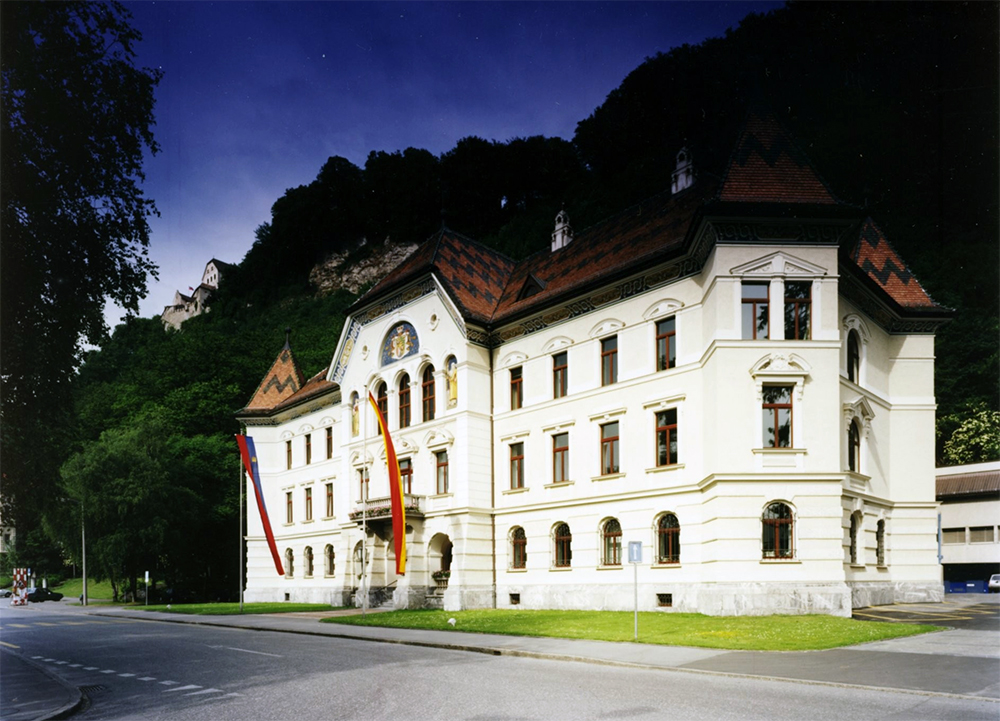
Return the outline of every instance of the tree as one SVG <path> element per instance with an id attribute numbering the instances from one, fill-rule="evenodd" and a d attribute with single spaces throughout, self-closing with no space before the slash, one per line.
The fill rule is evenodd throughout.
<path id="1" fill-rule="evenodd" d="M 162 73 L 134 66 L 134 46 L 142 37 L 129 23 L 131 15 L 121 4 L 16 2 L 0 4 L 3 121 L 0 127 L 0 180 L 2 244 L 0 248 L 0 332 L 3 338 L 0 372 L 3 384 L 0 427 L 4 456 L 4 501 L 19 528 L 27 524 L 34 500 L 48 496 L 55 483 L 63 439 L 58 435 L 67 387 L 80 360 L 84 342 L 98 344 L 108 335 L 102 314 L 107 299 L 134 313 L 146 291 L 146 278 L 156 270 L 148 256 L 149 218 L 156 208 L 140 189 L 144 150 L 159 151 L 152 133 L 154 90 Z"/>
<path id="2" fill-rule="evenodd" d="M 981 405 L 976 410 L 974 414 L 964 420 L 952 434 L 944 446 L 945 461 L 949 465 L 956 465 L 1000 460 L 1000 411 L 990 410 Z"/>

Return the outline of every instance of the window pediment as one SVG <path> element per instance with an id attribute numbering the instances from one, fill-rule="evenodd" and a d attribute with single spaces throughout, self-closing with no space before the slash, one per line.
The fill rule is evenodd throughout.
<path id="1" fill-rule="evenodd" d="M 615 332 L 625 327 L 624 322 L 613 318 L 611 319 L 607 319 L 593 327 L 589 334 L 591 338 L 595 338 L 607 335 Z"/>
<path id="2" fill-rule="evenodd" d="M 646 320 L 650 320 L 675 313 L 678 309 L 682 308 L 684 304 L 679 300 L 667 298 L 659 300 L 651 306 L 644 312 L 643 317 Z"/>
<path id="3" fill-rule="evenodd" d="M 564 336 L 559 336 L 549 341 L 543 348 L 543 353 L 548 353 L 569 346 L 573 343 L 572 339 Z"/>
<path id="4" fill-rule="evenodd" d="M 766 256 L 732 268 L 730 274 L 737 276 L 757 276 L 768 277 L 775 276 L 798 277 L 814 277 L 827 275 L 827 270 L 813 263 L 786 253 L 779 251 Z"/>
<path id="5" fill-rule="evenodd" d="M 500 363 L 500 368 L 505 368 L 518 365 L 522 363 L 528 359 L 527 355 L 522 352 L 511 352 L 502 359 Z"/>
<path id="6" fill-rule="evenodd" d="M 868 439 L 871 429 L 871 422 L 875 415 L 873 408 L 867 399 L 863 397 L 860 397 L 853 402 L 843 404 L 845 431 L 849 428 L 852 422 L 857 418 L 861 424 L 864 439 Z"/>
<path id="7" fill-rule="evenodd" d="M 749 372 L 756 382 L 758 399 L 762 399 L 764 384 L 785 383 L 794 385 L 798 401 L 802 399 L 805 379 L 811 374 L 811 366 L 800 356 L 796 354 L 771 353 L 764 356 L 753 365 Z"/>
<path id="8" fill-rule="evenodd" d="M 454 439 L 452 434 L 443 429 L 434 429 L 427 433 L 423 441 L 425 446 L 430 449 L 439 449 L 453 445 Z"/>
<path id="9" fill-rule="evenodd" d="M 856 314 L 849 314 L 842 319 L 842 328 L 846 333 L 853 329 L 857 332 L 864 343 L 870 342 L 871 334 L 867 325 L 861 317 Z"/>

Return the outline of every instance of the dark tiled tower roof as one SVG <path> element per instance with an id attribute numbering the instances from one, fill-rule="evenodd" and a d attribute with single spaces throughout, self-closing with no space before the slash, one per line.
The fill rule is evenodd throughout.
<path id="1" fill-rule="evenodd" d="M 305 379 L 291 351 L 287 341 L 283 348 L 260 384 L 244 410 L 249 411 L 267 411 L 271 410 L 297 393 L 305 383 Z"/>
<path id="2" fill-rule="evenodd" d="M 899 305 L 905 308 L 937 309 L 941 307 L 934 302 L 902 260 L 880 229 L 870 217 L 862 224 L 857 243 L 851 252 L 850 257 L 862 271 L 894 300 Z"/>

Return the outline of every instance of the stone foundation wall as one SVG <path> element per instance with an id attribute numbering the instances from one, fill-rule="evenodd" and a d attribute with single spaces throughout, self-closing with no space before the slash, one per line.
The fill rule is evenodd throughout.
<path id="1" fill-rule="evenodd" d="M 847 582 L 851 592 L 852 608 L 859 608 L 897 603 L 933 603 L 944 602 L 944 587 L 942 583 L 887 582 Z"/>

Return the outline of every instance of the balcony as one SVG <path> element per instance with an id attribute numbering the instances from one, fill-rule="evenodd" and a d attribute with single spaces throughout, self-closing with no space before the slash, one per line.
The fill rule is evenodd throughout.
<path id="1" fill-rule="evenodd" d="M 380 498 L 370 498 L 365 502 L 355 501 L 355 510 L 349 514 L 350 519 L 360 524 L 364 514 L 369 522 L 391 519 L 391 500 L 389 496 Z M 410 494 L 404 494 L 403 503 L 407 518 L 424 518 L 424 497 Z"/>

